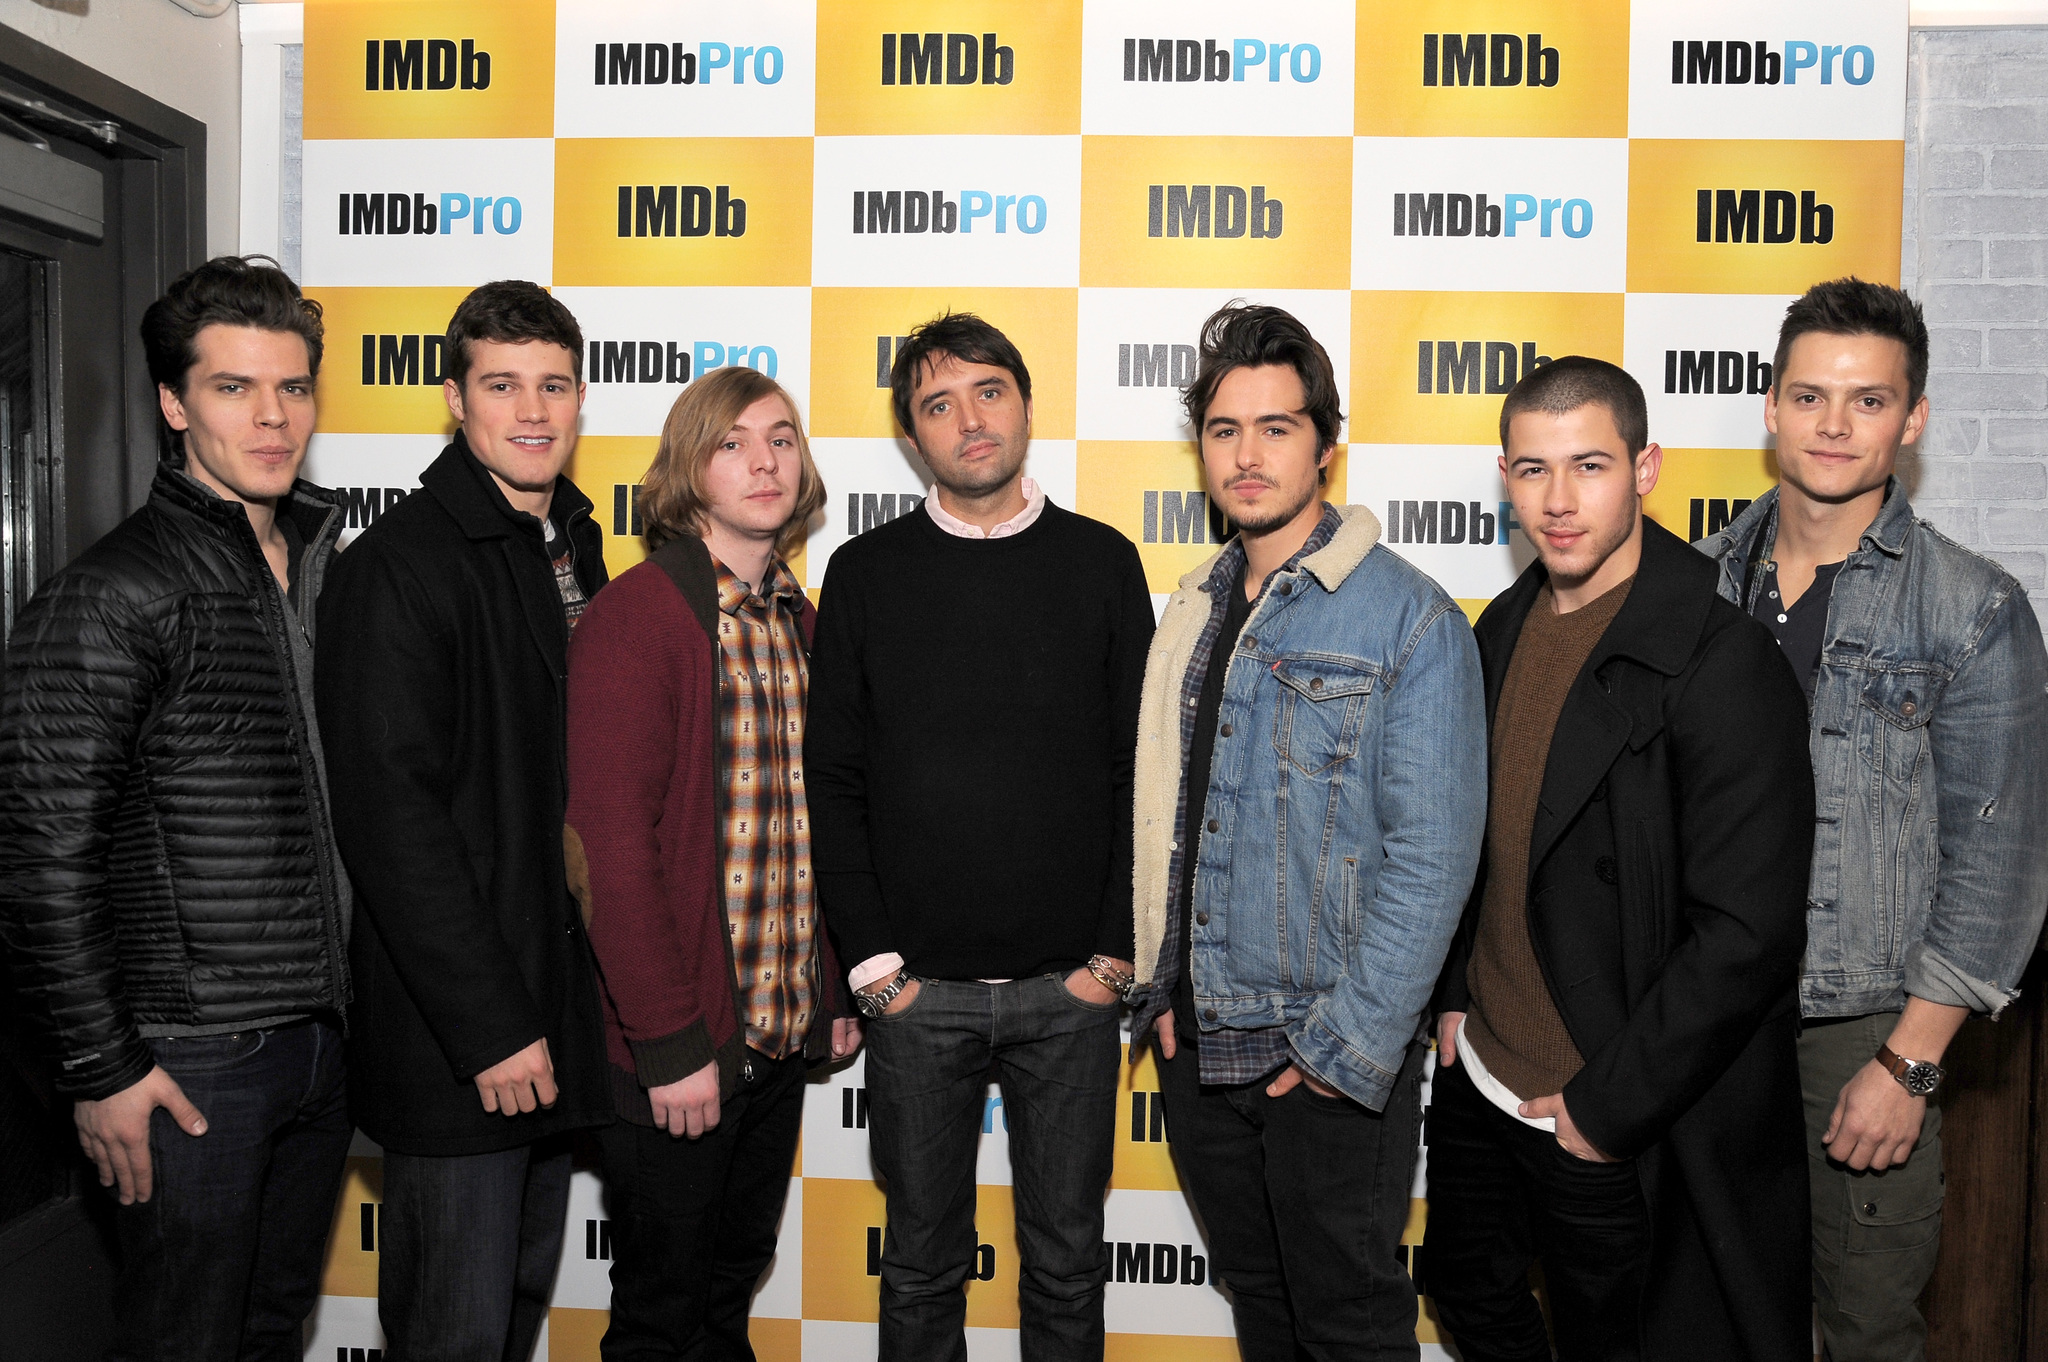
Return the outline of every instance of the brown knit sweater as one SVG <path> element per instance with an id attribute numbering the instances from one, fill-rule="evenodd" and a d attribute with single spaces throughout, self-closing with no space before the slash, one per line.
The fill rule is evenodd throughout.
<path id="1" fill-rule="evenodd" d="M 1517 640 L 1497 704 L 1492 732 L 1486 883 L 1467 980 L 1471 1000 L 1464 1033 L 1488 1071 L 1518 1097 L 1528 1100 L 1557 1093 L 1585 1064 L 1555 1006 L 1534 951 L 1528 919 L 1528 859 L 1535 816 L 1554 730 L 1569 692 L 1588 657 L 1626 600 L 1633 577 L 1587 605 L 1568 614 L 1557 614 L 1550 586 L 1542 588 Z"/>

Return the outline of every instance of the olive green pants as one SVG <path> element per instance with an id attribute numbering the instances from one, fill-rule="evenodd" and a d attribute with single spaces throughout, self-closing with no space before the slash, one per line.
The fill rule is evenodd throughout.
<path id="1" fill-rule="evenodd" d="M 1855 1172 L 1827 1157 L 1823 1138 L 1842 1088 L 1871 1059 L 1897 1023 L 1895 1012 L 1850 1019 L 1807 1022 L 1798 1043 L 1807 1133 L 1813 1241 L 1813 1287 L 1828 1362 L 1924 1362 L 1926 1327 L 1916 1302 L 1933 1271 L 1938 1251 L 1944 1193 L 1939 1106 L 1930 1101 L 1920 1136 L 1909 1159 L 1882 1172 Z"/>

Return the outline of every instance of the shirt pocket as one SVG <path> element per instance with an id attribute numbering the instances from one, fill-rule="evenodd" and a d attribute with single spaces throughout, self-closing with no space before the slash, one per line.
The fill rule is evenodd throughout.
<path id="1" fill-rule="evenodd" d="M 1270 668 L 1281 688 L 1272 737 L 1277 754 L 1304 775 L 1318 776 L 1355 756 L 1369 699 L 1378 679 L 1373 670 L 1355 659 L 1318 655 L 1297 655 L 1280 657 Z"/>
<path id="2" fill-rule="evenodd" d="M 1866 738 L 1859 745 L 1866 763 L 1874 770 L 1902 783 L 1911 783 L 1926 747 L 1927 727 L 1935 713 L 1945 678 L 1930 667 L 1906 667 L 1874 672 L 1865 683 L 1860 700 L 1869 717 L 1862 727 Z"/>

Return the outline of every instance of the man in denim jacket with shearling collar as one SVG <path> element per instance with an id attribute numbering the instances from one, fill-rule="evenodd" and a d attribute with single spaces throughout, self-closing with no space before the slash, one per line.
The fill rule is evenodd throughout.
<path id="1" fill-rule="evenodd" d="M 1918 520 L 1893 469 L 1899 451 L 1926 428 L 1928 336 L 1919 306 L 1897 289 L 1847 278 L 1817 285 L 1787 310 L 1766 410 L 1783 479 L 1722 532 L 1696 545 L 1721 564 L 1721 593 L 1771 627 L 1809 695 L 1817 806 L 1800 1042 L 1813 1215 L 1815 1296 L 1829 1356 L 1836 1362 L 1922 1358 L 1926 1328 L 1914 1304 L 1935 1265 L 1943 1194 L 1937 1105 L 1944 1049 L 1971 1012 L 1995 1016 L 2015 996 L 2048 906 L 2048 768 L 2035 747 L 2048 723 L 2048 663 L 2036 614 L 2013 576 Z"/>

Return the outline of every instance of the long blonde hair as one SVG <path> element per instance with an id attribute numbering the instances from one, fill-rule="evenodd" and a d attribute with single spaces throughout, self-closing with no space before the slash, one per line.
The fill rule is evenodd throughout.
<path id="1" fill-rule="evenodd" d="M 654 460 L 643 478 L 640 501 L 645 537 L 650 553 L 683 533 L 703 537 L 708 500 L 704 483 L 705 469 L 719 444 L 750 405 L 768 396 L 780 396 L 788 410 L 801 465 L 795 508 L 776 538 L 776 553 L 785 559 L 803 538 L 810 519 L 825 505 L 826 491 L 814 461 L 795 401 L 779 383 L 749 366 L 721 367 L 687 385 L 667 416 Z"/>

